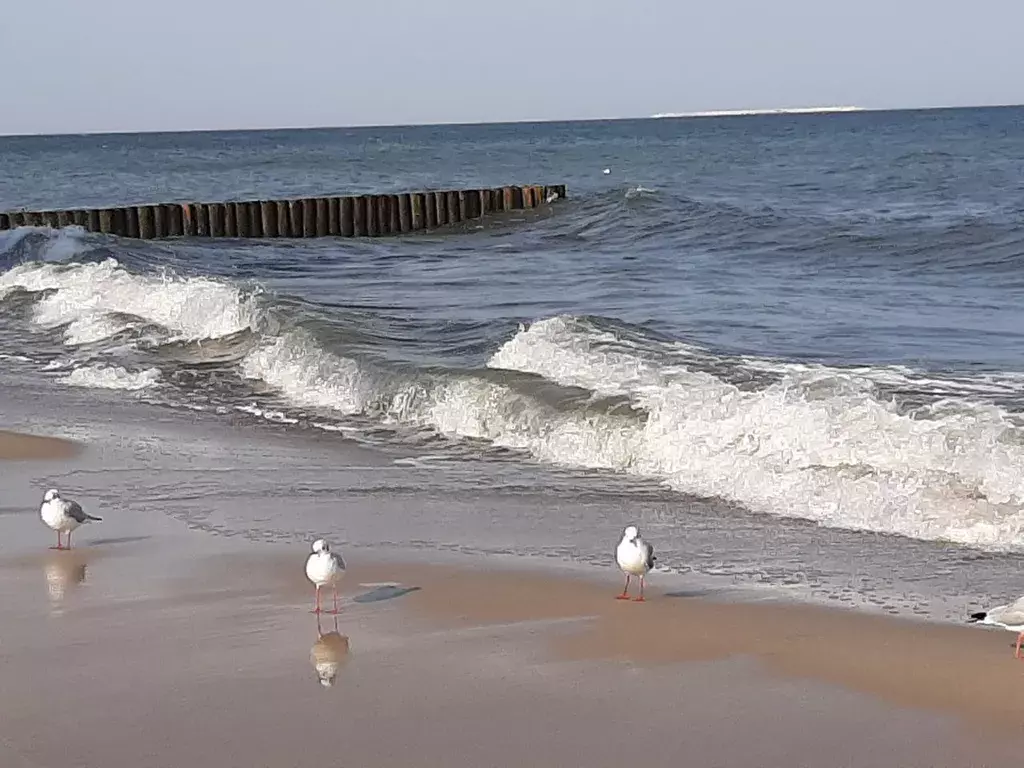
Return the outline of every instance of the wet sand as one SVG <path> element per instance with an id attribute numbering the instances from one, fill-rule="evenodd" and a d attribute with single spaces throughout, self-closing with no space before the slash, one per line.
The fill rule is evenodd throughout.
<path id="1" fill-rule="evenodd" d="M 613 600 L 617 579 L 590 580 L 512 570 L 399 563 L 366 564 L 352 555 L 339 618 L 311 615 L 311 591 L 302 574 L 303 548 L 225 542 L 199 533 L 186 537 L 97 538 L 73 552 L 26 552 L 0 561 L 3 626 L 0 660 L 5 692 L 0 703 L 0 755 L 8 766 L 171 767 L 290 766 L 619 765 L 639 759 L 648 766 L 996 766 L 1018 764 L 1024 708 L 1024 666 L 1012 659 L 1008 633 L 918 624 L 819 609 L 768 604 L 722 604 L 652 588 L 646 604 Z"/>
<path id="2" fill-rule="evenodd" d="M 58 460 L 72 458 L 80 453 L 82 446 L 72 441 L 54 437 L 27 434 L 0 429 L 0 460 L 12 460 L 16 461 L 35 460 Z"/>
<path id="3" fill-rule="evenodd" d="M 35 515 L 38 488 L 77 472 L 121 472 L 72 456 L 24 472 L 0 468 L 9 493 L 0 512 L 0 647 L 0 766 L 93 768 L 375 766 L 619 766 L 640 761 L 646 766 L 1017 766 L 1024 743 L 1024 663 L 1014 660 L 1008 632 L 922 623 L 773 601 L 739 602 L 696 590 L 667 588 L 653 575 L 646 603 L 615 601 L 620 582 L 612 568 L 586 577 L 572 570 L 524 570 L 514 559 L 466 560 L 460 565 L 405 559 L 371 560 L 372 551 L 349 547 L 341 617 L 311 615 L 312 591 L 302 572 L 305 543 L 259 543 L 188 526 L 159 510 L 169 501 L 142 496 L 120 506 L 107 496 L 104 522 L 80 529 L 72 552 L 49 551 L 50 537 Z"/>

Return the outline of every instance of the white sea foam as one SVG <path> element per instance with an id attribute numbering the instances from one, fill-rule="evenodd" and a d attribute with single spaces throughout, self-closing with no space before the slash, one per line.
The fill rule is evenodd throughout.
<path id="1" fill-rule="evenodd" d="M 0 275 L 0 297 L 17 286 L 30 291 L 53 291 L 34 306 L 34 322 L 45 328 L 66 326 L 65 340 L 69 345 L 96 341 L 125 329 L 140 321 L 162 326 L 172 339 L 200 339 L 221 337 L 252 326 L 258 315 L 255 299 L 228 283 L 204 277 L 144 276 L 134 274 L 121 267 L 115 259 L 108 259 L 102 262 L 65 265 L 28 263 L 17 266 Z"/>
<path id="2" fill-rule="evenodd" d="M 483 439 L 500 446 L 525 450 L 541 461 L 660 477 L 672 487 L 687 493 L 724 498 L 768 514 L 806 518 L 827 525 L 955 541 L 999 549 L 1024 547 L 1024 432 L 996 405 L 947 398 L 906 413 L 878 394 L 878 383 L 864 370 L 852 372 L 823 366 L 775 365 L 775 384 L 745 390 L 686 364 L 696 350 L 680 345 L 666 345 L 661 355 L 632 351 L 611 333 L 596 332 L 566 318 L 550 318 L 523 329 L 493 355 L 489 367 L 534 373 L 561 384 L 592 389 L 596 394 L 627 396 L 635 411 L 609 413 L 601 409 L 556 408 L 502 383 L 469 375 L 438 377 L 383 393 L 371 391 L 355 361 L 323 352 L 311 339 L 278 339 L 252 355 L 245 362 L 246 375 L 268 382 L 294 403 L 334 409 L 346 414 L 368 412 L 392 421 L 425 426 L 449 435 Z"/>
<path id="3" fill-rule="evenodd" d="M 67 384 L 80 387 L 116 390 L 136 391 L 149 388 L 157 384 L 161 377 L 160 370 L 154 367 L 140 371 L 130 371 L 120 366 L 93 365 L 75 369 L 62 379 Z"/>

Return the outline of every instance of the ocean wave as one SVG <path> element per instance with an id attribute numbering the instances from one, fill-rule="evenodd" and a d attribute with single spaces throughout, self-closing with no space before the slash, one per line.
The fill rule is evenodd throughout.
<path id="1" fill-rule="evenodd" d="M 130 272 L 111 257 L 97 263 L 54 264 L 34 262 L 20 264 L 0 274 L 0 299 L 15 289 L 42 294 L 33 309 L 36 324 L 44 328 L 64 328 L 66 343 L 77 345 L 113 336 L 140 323 L 163 328 L 166 341 L 208 339 L 226 336 L 252 327 L 260 316 L 257 300 L 258 291 L 246 292 L 228 282 L 205 277 L 177 277 L 171 274 L 145 276 Z"/>
<path id="2" fill-rule="evenodd" d="M 63 378 L 64 383 L 78 387 L 115 390 L 136 391 L 150 388 L 159 382 L 162 373 L 155 367 L 139 371 L 130 371 L 120 366 L 112 366 L 94 365 L 76 368 Z"/>
<path id="3" fill-rule="evenodd" d="M 380 351 L 393 333 L 402 342 L 411 330 L 381 317 L 303 308 L 304 304 L 212 277 L 135 273 L 112 258 L 86 263 L 23 262 L 0 274 L 0 303 L 34 297 L 26 314 L 33 328 L 59 338 L 58 359 L 75 358 L 62 381 L 75 386 L 136 391 L 176 387 L 212 402 L 289 424 L 300 419 L 336 427 L 368 422 L 516 451 L 545 463 L 653 477 L 684 494 L 725 499 L 759 513 L 808 519 L 824 525 L 959 542 L 991 549 L 1024 549 L 1024 433 L 1019 412 L 1007 403 L 1024 388 L 1020 374 L 939 374 L 905 366 L 841 367 L 723 354 L 608 318 L 557 315 L 523 326 L 493 343 L 483 366 L 459 368 L 394 360 Z M 477 331 L 468 326 L 456 329 L 460 345 Z M 235 388 L 217 403 L 220 381 Z"/>
<path id="4" fill-rule="evenodd" d="M 745 389 L 687 362 L 698 355 L 693 346 L 677 345 L 656 357 L 627 347 L 613 331 L 597 330 L 578 318 L 553 317 L 520 331 L 491 357 L 488 366 L 513 378 L 462 372 L 423 374 L 413 380 L 387 377 L 352 358 L 327 352 L 311 338 L 279 337 L 245 359 L 246 375 L 269 384 L 291 404 L 373 416 L 395 423 L 424 426 L 445 435 L 474 439 L 525 452 L 548 463 L 658 477 L 681 493 L 730 500 L 756 512 L 809 519 L 825 525 L 952 541 L 998 549 L 1024 547 L 1024 430 L 1011 414 L 992 403 L 949 397 L 907 408 L 881 393 L 896 380 L 909 387 L 915 376 L 885 368 L 852 370 L 776 363 L 770 385 Z M 545 399 L 521 381 L 522 374 L 590 393 L 590 398 Z M 612 396 L 626 397 L 628 407 L 602 400 Z"/>

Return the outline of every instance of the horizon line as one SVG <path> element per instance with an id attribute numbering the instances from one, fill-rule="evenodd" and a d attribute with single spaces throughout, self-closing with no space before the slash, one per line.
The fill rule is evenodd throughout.
<path id="1" fill-rule="evenodd" d="M 848 106 L 756 108 L 711 110 L 678 113 L 664 112 L 651 115 L 610 117 L 491 120 L 471 121 L 408 123 L 358 123 L 343 125 L 289 125 L 225 128 L 204 128 L 80 131 L 57 133 L 0 133 L 0 139 L 143 135 L 303 131 L 330 130 L 359 130 L 436 127 L 460 127 L 573 123 L 618 122 L 656 120 L 760 117 L 783 116 L 796 117 L 852 115 L 867 113 L 986 109 L 1003 109 L 1024 107 L 1024 103 L 1003 103 L 997 104 L 952 105 L 905 107 L 870 107 Z"/>

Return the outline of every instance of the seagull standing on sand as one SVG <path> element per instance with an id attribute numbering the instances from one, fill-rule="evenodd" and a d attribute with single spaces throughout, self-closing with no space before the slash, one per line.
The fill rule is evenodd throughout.
<path id="1" fill-rule="evenodd" d="M 626 579 L 624 590 L 622 594 L 617 596 L 617 599 L 629 599 L 628 592 L 631 576 L 638 576 L 640 583 L 639 595 L 634 601 L 644 601 L 644 595 L 645 575 L 654 567 L 655 559 L 653 546 L 643 540 L 637 527 L 632 525 L 624 528 L 623 537 L 616 550 L 616 559 L 619 567 L 625 573 Z"/>
<path id="2" fill-rule="evenodd" d="M 346 568 L 344 561 L 340 554 L 331 551 L 327 542 L 323 539 L 318 539 L 312 543 L 312 552 L 306 560 L 305 571 L 308 578 L 316 587 L 316 603 L 314 613 L 319 614 L 321 610 L 320 603 L 320 592 L 323 587 L 330 585 L 333 591 L 334 607 L 333 613 L 338 614 L 338 604 L 337 585 L 343 576 Z"/>
<path id="3" fill-rule="evenodd" d="M 57 533 L 57 546 L 53 549 L 62 550 L 71 548 L 71 535 L 73 531 L 83 524 L 95 521 L 101 521 L 102 518 L 87 514 L 76 501 L 62 499 L 57 489 L 50 489 L 45 494 L 40 509 L 40 515 L 44 523 Z M 67 545 L 63 547 L 61 536 L 63 532 L 67 532 Z"/>
<path id="4" fill-rule="evenodd" d="M 988 610 L 971 614 L 967 622 L 998 626 L 1013 632 L 1019 632 L 1014 654 L 1017 659 L 1021 659 L 1021 647 L 1024 640 L 1024 596 L 1011 603 L 997 606 Z"/>

